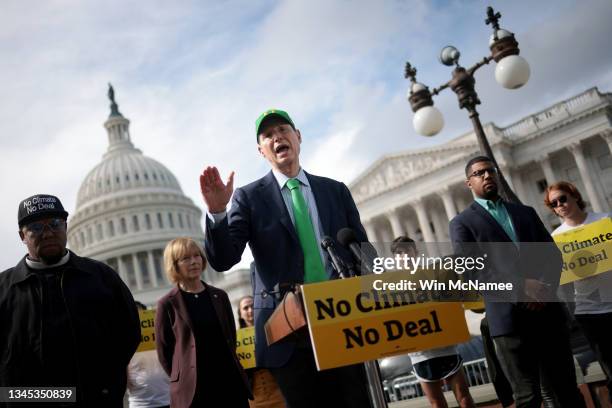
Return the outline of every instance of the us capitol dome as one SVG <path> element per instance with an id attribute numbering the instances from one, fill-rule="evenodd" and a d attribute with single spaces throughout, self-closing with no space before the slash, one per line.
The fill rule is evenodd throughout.
<path id="1" fill-rule="evenodd" d="M 204 238 L 201 222 L 202 212 L 183 192 L 175 176 L 163 164 L 143 154 L 132 142 L 129 130 L 130 121 L 121 114 L 115 101 L 113 88 L 109 85 L 108 95 L 111 101 L 111 112 L 104 125 L 108 135 L 108 147 L 101 160 L 88 174 L 83 181 L 78 192 L 76 208 L 69 221 L 68 240 L 69 246 L 79 255 L 94 258 L 107 264 L 117 271 L 136 299 L 151 306 L 172 287 L 164 274 L 163 251 L 168 241 L 181 236 L 189 236 L 203 244 Z M 204 275 L 204 281 L 213 282 L 213 273 L 208 268 Z"/>

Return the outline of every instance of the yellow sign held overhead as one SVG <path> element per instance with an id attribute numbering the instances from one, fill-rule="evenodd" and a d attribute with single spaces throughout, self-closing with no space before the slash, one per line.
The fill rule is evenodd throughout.
<path id="1" fill-rule="evenodd" d="M 561 285 L 578 280 L 584 279 L 598 274 L 612 270 L 612 219 L 608 218 L 604 218 L 595 222 L 572 230 L 564 233 L 554 235 L 554 239 L 563 256 L 563 264 L 560 283 Z"/>
<path id="2" fill-rule="evenodd" d="M 304 304 L 308 320 L 308 324 L 318 370 L 322 370 L 366 361 L 389 356 L 445 346 L 468 341 L 470 337 L 461 302 L 433 302 L 419 303 L 413 300 L 420 297 L 407 291 L 387 292 L 373 289 L 374 281 L 396 282 L 413 279 L 409 272 L 392 272 L 379 275 L 371 275 L 304 285 L 302 287 Z"/>

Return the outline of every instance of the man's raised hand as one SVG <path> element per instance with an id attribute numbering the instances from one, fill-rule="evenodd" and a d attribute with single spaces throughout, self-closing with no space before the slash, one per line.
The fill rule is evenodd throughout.
<path id="1" fill-rule="evenodd" d="M 232 171 L 229 176 L 226 183 L 224 184 L 216 167 L 208 165 L 200 176 L 200 184 L 202 195 L 210 213 L 219 213 L 225 211 L 233 192 L 233 188 L 234 172 Z"/>

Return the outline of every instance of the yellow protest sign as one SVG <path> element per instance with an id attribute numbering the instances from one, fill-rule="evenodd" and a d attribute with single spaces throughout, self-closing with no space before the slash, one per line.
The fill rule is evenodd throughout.
<path id="1" fill-rule="evenodd" d="M 484 300 L 479 300 L 477 301 L 467 302 L 463 302 L 463 308 L 466 310 L 470 310 L 478 312 L 482 312 L 485 308 L 485 305 Z"/>
<path id="2" fill-rule="evenodd" d="M 255 332 L 254 327 L 247 327 L 238 330 L 237 333 L 236 350 L 236 354 L 243 368 L 247 369 L 255 367 L 256 363 L 255 358 Z"/>
<path id="3" fill-rule="evenodd" d="M 560 284 L 564 284 L 592 276 L 612 270 L 612 219 L 608 218 L 604 218 L 595 222 L 572 230 L 564 233 L 554 235 L 554 239 L 563 256 L 563 263 Z"/>
<path id="4" fill-rule="evenodd" d="M 155 338 L 155 331 L 154 327 L 155 317 L 155 310 L 139 310 L 140 323 L 141 331 L 141 342 L 138 347 L 136 351 L 137 352 L 152 350 L 156 349 Z"/>
<path id="5" fill-rule="evenodd" d="M 385 282 L 394 284 L 397 290 L 399 284 L 413 279 L 409 272 L 393 272 L 380 275 L 371 275 L 304 285 L 302 287 L 303 297 L 317 368 L 321 370 L 352 364 L 384 357 L 412 352 L 464 342 L 470 339 L 461 302 L 441 302 L 423 301 L 423 296 L 431 298 L 431 294 L 419 293 L 415 290 L 399 290 L 389 291 L 379 290 Z"/>

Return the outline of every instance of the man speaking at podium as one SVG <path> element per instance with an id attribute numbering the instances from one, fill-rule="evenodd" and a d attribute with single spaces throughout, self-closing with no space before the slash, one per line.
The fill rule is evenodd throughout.
<path id="1" fill-rule="evenodd" d="M 256 266 L 256 273 L 253 279 L 257 366 L 270 369 L 290 407 L 336 406 L 341 407 L 369 407 L 365 375 L 362 364 L 317 372 L 310 341 L 288 341 L 267 346 L 264 325 L 280 301 L 273 295 L 266 295 L 280 285 L 318 282 L 335 278 L 330 261 L 321 248 L 321 238 L 326 235 L 334 237 L 341 228 L 354 229 L 358 241 L 366 242 L 367 238 L 355 204 L 347 187 L 342 183 L 331 179 L 308 174 L 300 166 L 299 157 L 302 138 L 289 115 L 283 110 L 267 110 L 256 121 L 257 151 L 271 164 L 271 170 L 265 177 L 235 190 L 230 211 L 225 211 L 233 191 L 233 171 L 224 184 L 216 167 L 207 167 L 200 177 L 201 190 L 207 207 L 205 248 L 211 266 L 219 271 L 226 271 L 239 262 L 246 244 L 250 246 Z M 338 248 L 342 256 L 348 253 Z"/>

